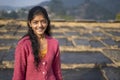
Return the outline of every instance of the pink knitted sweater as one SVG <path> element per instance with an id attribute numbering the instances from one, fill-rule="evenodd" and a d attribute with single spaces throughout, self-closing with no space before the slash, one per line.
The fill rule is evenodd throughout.
<path id="1" fill-rule="evenodd" d="M 27 36 L 25 37 L 19 41 L 16 47 L 15 54 L 14 70 L 13 76 L 12 80 L 62 80 L 61 66 L 60 61 L 60 56 L 59 45 L 57 40 L 51 37 L 47 36 L 46 35 L 47 43 L 47 53 L 43 59 L 41 61 L 39 65 L 39 66 L 37 71 L 36 68 L 34 64 L 34 57 L 32 51 L 31 43 L 29 37 L 30 36 Z"/>

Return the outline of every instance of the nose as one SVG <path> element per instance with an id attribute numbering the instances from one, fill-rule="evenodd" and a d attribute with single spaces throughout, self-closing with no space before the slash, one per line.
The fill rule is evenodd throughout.
<path id="1" fill-rule="evenodd" d="M 43 26 L 41 20 L 38 25 L 40 27 L 42 27 Z"/>

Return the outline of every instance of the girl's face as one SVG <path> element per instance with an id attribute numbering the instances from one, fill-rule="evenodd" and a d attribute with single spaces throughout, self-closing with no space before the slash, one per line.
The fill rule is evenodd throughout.
<path id="1" fill-rule="evenodd" d="M 33 19 L 32 19 L 30 23 L 29 21 L 29 24 L 32 29 L 37 36 L 45 35 L 44 34 L 44 33 L 48 25 L 47 19 L 45 19 L 45 17 L 41 14 L 37 15 L 35 15 Z"/>

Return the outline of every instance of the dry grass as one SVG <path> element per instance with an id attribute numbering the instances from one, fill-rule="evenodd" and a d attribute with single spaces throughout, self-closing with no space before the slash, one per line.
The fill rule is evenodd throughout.
<path id="1" fill-rule="evenodd" d="M 103 23 L 97 22 L 99 23 L 95 22 L 91 22 L 93 23 L 87 22 L 51 22 L 53 26 L 54 25 L 57 27 L 64 26 L 62 25 L 67 26 L 71 26 L 69 27 L 77 26 L 75 27 L 79 26 L 77 27 L 81 26 L 88 27 L 89 26 L 90 27 L 94 27 L 98 26 L 103 27 L 109 27 L 120 28 L 120 23 Z"/>
<path id="2" fill-rule="evenodd" d="M 108 22 L 106 23 L 94 22 L 89 23 L 91 22 L 68 22 L 70 21 L 66 22 L 68 21 L 63 22 L 53 21 L 52 20 L 51 25 L 54 25 L 55 27 L 66 26 L 73 27 L 74 26 L 78 27 L 82 26 L 86 27 L 90 26 L 88 27 L 94 27 L 98 26 L 103 27 L 109 27 L 120 28 L 120 23 L 116 23 Z M 20 20 L 6 19 L 0 19 L 0 25 L 5 25 L 13 22 L 19 25 L 26 26 L 27 26 L 27 22 L 24 20 Z"/>

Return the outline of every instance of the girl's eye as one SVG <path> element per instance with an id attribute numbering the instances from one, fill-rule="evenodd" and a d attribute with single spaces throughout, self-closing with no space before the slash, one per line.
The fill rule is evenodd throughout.
<path id="1" fill-rule="evenodd" d="M 40 21 L 43 23 L 44 23 L 48 22 L 45 20 Z"/>
<path id="2" fill-rule="evenodd" d="M 33 23 L 33 24 L 37 24 L 39 22 L 36 21 L 34 22 Z"/>
<path id="3" fill-rule="evenodd" d="M 39 21 L 33 21 L 32 23 L 36 25 L 36 24 L 43 23 L 41 24 L 46 24 L 48 22 L 46 20 L 43 20 Z"/>

